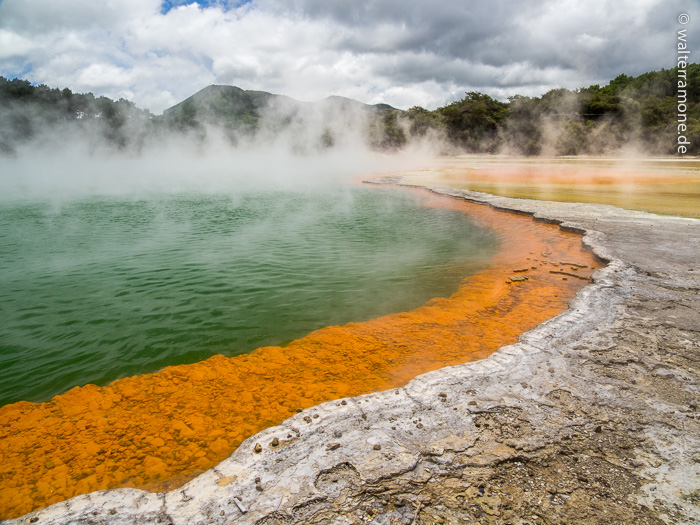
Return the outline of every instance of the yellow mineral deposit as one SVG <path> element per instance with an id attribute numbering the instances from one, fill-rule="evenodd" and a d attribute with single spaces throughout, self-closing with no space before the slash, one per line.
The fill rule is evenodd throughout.
<path id="1" fill-rule="evenodd" d="M 608 204 L 623 208 L 658 213 L 700 218 L 700 158 L 617 158 L 585 157 L 531 158 L 465 155 L 434 162 L 430 168 L 402 173 L 406 182 L 423 185 L 466 189 L 510 197 L 543 200 Z"/>
<path id="2" fill-rule="evenodd" d="M 523 216 L 495 211 L 489 207 L 431 195 L 428 205 L 460 209 L 500 236 L 501 249 L 488 268 L 464 280 L 456 293 L 448 298 L 438 298 L 412 311 L 388 315 L 366 322 L 326 327 L 282 347 L 262 347 L 247 355 L 228 358 L 220 355 L 195 364 L 169 367 L 156 373 L 120 379 L 104 387 L 89 385 L 75 388 L 44 403 L 17 402 L 0 409 L 0 518 L 14 517 L 82 493 L 118 487 L 135 487 L 159 492 L 177 487 L 225 459 L 248 437 L 289 417 L 294 412 L 329 400 L 397 387 L 419 374 L 449 365 L 482 359 L 499 348 L 516 341 L 519 334 L 560 313 L 593 272 L 597 264 L 592 255 L 582 249 L 581 237 Z M 576 273 L 576 279 L 550 271 Z"/>

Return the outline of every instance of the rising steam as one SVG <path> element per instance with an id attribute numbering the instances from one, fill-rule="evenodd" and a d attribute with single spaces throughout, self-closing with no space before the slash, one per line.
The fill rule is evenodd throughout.
<path id="1" fill-rule="evenodd" d="M 227 128 L 214 120 L 187 127 L 180 127 L 160 117 L 145 118 L 140 114 L 125 119 L 115 128 L 102 118 L 87 118 L 71 122 L 50 121 L 42 112 L 23 109 L 22 117 L 24 128 L 33 130 L 30 138 L 13 145 L 12 151 L 0 156 L 0 200 L 44 198 L 60 200 L 89 195 L 142 195 L 166 192 L 236 192 L 248 189 L 288 189 L 294 187 L 310 188 L 427 161 L 438 151 L 429 140 L 418 140 L 402 153 L 379 151 L 373 146 L 371 132 L 379 118 L 362 104 L 344 99 L 328 99 L 318 104 L 302 103 L 281 96 L 270 100 L 260 111 L 260 121 L 254 131 Z M 19 107 L 4 112 L 18 118 Z"/>

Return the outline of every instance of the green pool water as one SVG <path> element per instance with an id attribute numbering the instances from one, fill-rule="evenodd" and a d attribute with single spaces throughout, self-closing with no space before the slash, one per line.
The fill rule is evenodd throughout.
<path id="1" fill-rule="evenodd" d="M 120 377 L 156 371 L 165 366 L 199 361 L 215 354 L 233 355 L 248 352 L 260 346 L 284 344 L 322 326 L 358 321 L 417 307 L 431 298 L 452 294 L 462 279 L 486 266 L 499 240 L 458 211 L 421 206 L 424 196 L 400 189 L 338 184 L 311 191 L 280 190 L 150 195 L 147 199 L 130 196 L 84 197 L 59 203 L 26 200 L 0 203 L 0 405 L 20 400 L 43 401 L 76 385 L 94 383 L 102 385 Z"/>

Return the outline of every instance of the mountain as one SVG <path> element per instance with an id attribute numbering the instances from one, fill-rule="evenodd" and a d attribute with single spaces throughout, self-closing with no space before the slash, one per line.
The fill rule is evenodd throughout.
<path id="1" fill-rule="evenodd" d="M 164 111 L 162 120 L 169 125 L 181 128 L 194 127 L 206 124 L 222 125 L 225 127 L 246 130 L 253 130 L 257 128 L 261 117 L 261 112 L 274 99 L 280 97 L 293 102 L 290 98 L 259 91 L 247 91 L 234 86 L 210 85 L 176 105 Z"/>
<path id="2" fill-rule="evenodd" d="M 157 117 L 158 124 L 173 131 L 193 134 L 203 140 L 213 127 L 223 131 L 233 144 L 254 137 L 273 140 L 283 136 L 292 142 L 294 148 L 300 151 L 323 149 L 336 145 L 352 136 L 361 135 L 371 147 L 383 149 L 395 149 L 404 145 L 406 139 L 397 122 L 398 115 L 404 113 L 386 104 L 369 105 L 352 99 L 338 96 L 331 96 L 316 102 L 302 102 L 289 97 L 261 91 L 244 90 L 234 86 L 212 85 L 205 88 L 165 111 L 161 117 Z"/>
<path id="3" fill-rule="evenodd" d="M 176 105 L 164 111 L 162 119 L 166 124 L 179 128 L 196 127 L 208 124 L 213 124 L 231 130 L 246 132 L 252 132 L 266 125 L 277 127 L 286 123 L 293 119 L 315 114 L 323 115 L 329 119 L 353 112 L 364 112 L 368 114 L 398 110 L 386 104 L 370 105 L 344 97 L 332 96 L 317 102 L 302 102 L 287 96 L 272 94 L 264 91 L 244 90 L 236 86 L 210 85 Z"/>

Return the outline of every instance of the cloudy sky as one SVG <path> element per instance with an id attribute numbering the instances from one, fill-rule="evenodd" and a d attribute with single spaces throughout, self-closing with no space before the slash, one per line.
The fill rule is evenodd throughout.
<path id="1" fill-rule="evenodd" d="M 620 73 L 635 75 L 676 65 L 677 30 L 686 27 L 691 48 L 700 51 L 700 0 L 196 0 L 0 0 L 0 75 L 10 78 L 19 77 L 56 87 L 127 99 L 157 114 L 209 84 L 224 84 L 288 95 L 301 100 L 317 100 L 330 95 L 342 95 L 369 103 L 383 102 L 404 109 L 417 105 L 432 109 L 463 97 L 465 91 L 479 91 L 500 99 L 515 94 L 537 96 L 555 87 L 574 88 L 606 83 Z M 684 27 L 677 21 L 682 12 L 691 19 Z"/>

